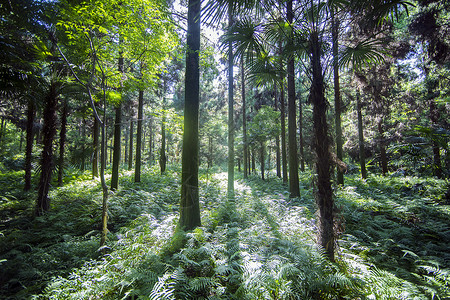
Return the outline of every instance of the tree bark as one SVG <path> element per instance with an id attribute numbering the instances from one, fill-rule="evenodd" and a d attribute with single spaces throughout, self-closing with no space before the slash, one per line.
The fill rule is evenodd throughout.
<path id="1" fill-rule="evenodd" d="M 334 89 L 335 111 L 335 120 L 336 142 L 336 155 L 339 160 L 343 161 L 343 140 L 342 136 L 341 115 L 341 105 L 340 84 L 339 79 L 338 56 L 338 38 L 339 22 L 336 17 L 332 9 L 332 39 L 333 61 Z M 337 184 L 344 185 L 344 179 L 343 172 L 337 167 Z"/>
<path id="2" fill-rule="evenodd" d="M 228 114 L 228 184 L 227 193 L 228 199 L 234 199 L 234 88 L 233 83 L 234 85 L 233 66 L 234 68 L 233 60 L 234 60 L 232 44 L 233 43 L 229 42 L 228 49 Z M 228 7 L 228 19 L 229 23 L 228 26 L 230 29 L 233 24 L 232 6 L 230 4 Z"/>
<path id="3" fill-rule="evenodd" d="M 246 117 L 247 119 L 246 112 L 246 103 L 245 82 L 245 78 L 244 61 L 242 56 L 241 61 L 241 87 L 242 103 L 243 125 L 243 164 L 244 178 L 248 178 L 248 151 L 247 136 Z"/>
<path id="4" fill-rule="evenodd" d="M 131 170 L 133 166 L 133 154 L 134 130 L 134 122 L 132 116 L 130 120 L 130 124 L 129 141 L 128 140 L 129 144 L 128 163 L 128 170 Z"/>
<path id="5" fill-rule="evenodd" d="M 161 174 L 165 172 L 166 168 L 167 157 L 166 156 L 166 132 L 165 125 L 166 121 L 165 112 L 163 112 L 163 114 L 161 124 L 161 141 L 160 156 L 159 160 L 160 166 L 160 170 Z"/>
<path id="6" fill-rule="evenodd" d="M 95 178 L 99 176 L 98 164 L 99 156 L 98 158 L 99 150 L 98 152 L 99 144 L 99 122 L 96 117 L 94 117 L 93 130 L 93 147 L 92 166 L 92 172 L 93 178 Z"/>
<path id="7" fill-rule="evenodd" d="M 289 184 L 290 198 L 296 198 L 300 196 L 298 169 L 297 144 L 296 133 L 296 116 L 295 93 L 295 74 L 294 57 L 290 56 L 287 63 L 287 71 L 288 93 L 288 133 L 289 155 Z M 287 2 L 287 20 L 289 24 L 293 24 L 293 19 L 292 0 Z M 293 38 L 291 33 L 291 37 L 288 42 L 289 44 L 293 44 Z M 291 48 L 291 45 L 287 47 Z"/>
<path id="8" fill-rule="evenodd" d="M 361 106 L 360 95 L 358 90 L 356 95 L 357 101 L 357 106 L 358 126 L 359 147 L 360 166 L 361 168 L 361 175 L 363 179 L 367 179 L 367 172 L 365 164 L 365 152 L 364 143 L 363 126 L 362 117 Z"/>
<path id="9" fill-rule="evenodd" d="M 382 119 L 381 117 L 378 121 L 379 141 L 380 154 L 381 166 L 383 175 L 386 175 L 388 171 L 388 163 L 386 151 L 386 147 L 384 137 L 384 132 L 382 124 Z"/>
<path id="10" fill-rule="evenodd" d="M 60 130 L 59 159 L 58 163 L 59 167 L 58 174 L 58 186 L 62 186 L 63 185 L 63 181 L 64 159 L 64 153 L 66 137 L 67 125 L 68 102 L 66 99 L 65 99 L 63 104 L 63 108 L 61 114 L 61 126 Z"/>
<path id="11" fill-rule="evenodd" d="M 114 135 L 113 156 L 112 167 L 111 186 L 111 190 L 115 190 L 118 188 L 119 172 L 120 161 L 121 151 L 121 106 L 119 103 L 115 108 L 115 114 Z"/>
<path id="12" fill-rule="evenodd" d="M 330 176 L 331 172 L 331 161 L 329 149 L 330 143 L 328 133 L 328 126 L 326 118 L 327 103 L 325 97 L 325 85 L 322 71 L 319 36 L 317 31 L 311 32 L 311 55 L 312 75 L 311 98 L 313 105 L 313 118 L 314 146 L 317 158 L 316 164 L 317 178 L 317 190 L 316 199 L 319 207 L 320 219 L 319 231 L 320 233 L 320 245 L 324 248 L 329 260 L 334 261 L 334 248 L 335 244 L 334 229 L 334 217 L 333 213 L 334 207 Z"/>
<path id="13" fill-rule="evenodd" d="M 143 110 L 143 99 L 144 91 L 140 89 L 139 93 L 138 104 L 138 112 L 137 129 L 136 150 L 135 172 L 135 182 L 140 182 L 141 168 L 141 156 L 142 146 L 141 142 L 142 136 L 142 132 Z"/>
<path id="14" fill-rule="evenodd" d="M 179 228 L 185 230 L 191 230 L 201 225 L 199 203 L 198 178 L 199 152 L 199 138 L 198 125 L 199 103 L 199 61 L 200 39 L 200 24 L 201 0 L 188 0 L 188 20 L 187 43 L 185 82 L 185 100 L 184 123 L 183 145 L 182 154 L 182 170 L 180 212 Z"/>
<path id="15" fill-rule="evenodd" d="M 432 143 L 433 159 L 433 171 L 434 175 L 438 178 L 442 178 L 442 164 L 440 154 L 440 149 L 439 144 L 435 141 L 433 139 Z M 434 127 L 438 124 L 439 114 L 436 104 L 434 100 L 435 99 L 430 99 L 430 120 L 431 120 Z M 430 89 L 429 94 L 433 93 Z"/>
<path id="16" fill-rule="evenodd" d="M 35 214 L 39 216 L 50 209 L 50 201 L 48 197 L 53 167 L 53 143 L 56 132 L 56 111 L 58 99 L 57 85 L 56 82 L 52 82 L 45 100 L 45 106 L 43 115 L 44 123 L 42 131 L 43 131 L 43 147 L 41 159 L 41 173 L 39 185 L 38 196 L 36 204 Z"/>
<path id="17" fill-rule="evenodd" d="M 264 152 L 265 148 L 264 146 L 264 142 L 261 142 L 260 147 L 260 158 L 261 174 L 261 178 L 263 182 L 265 180 L 264 171 L 265 173 L 265 169 Z"/>
<path id="18" fill-rule="evenodd" d="M 299 144 L 300 164 L 300 169 L 303 173 L 305 171 L 305 167 L 304 150 L 303 128 L 303 105 L 302 100 L 303 99 L 299 98 L 299 120 L 298 118 L 299 125 L 298 123 L 299 129 Z"/>
<path id="19" fill-rule="evenodd" d="M 285 114 L 286 116 L 285 109 L 286 108 L 285 101 L 284 83 L 284 79 L 283 75 L 281 79 L 280 96 L 280 115 L 281 123 L 280 121 L 281 129 L 281 153 L 282 169 L 282 173 L 283 183 L 288 183 L 288 179 L 287 158 L 287 152 L 286 137 L 286 133 Z"/>
<path id="20" fill-rule="evenodd" d="M 153 118 L 154 117 L 150 116 L 149 129 L 149 164 L 152 165 L 153 165 L 153 141 L 154 137 L 153 130 Z"/>
<path id="21" fill-rule="evenodd" d="M 280 137 L 278 134 L 275 139 L 276 147 L 276 174 L 278 178 L 281 178 L 281 156 L 280 141 Z M 275 85 L 274 91 L 275 95 L 274 100 L 274 107 L 275 111 L 278 111 L 278 105 L 277 90 Z"/>
<path id="22" fill-rule="evenodd" d="M 25 162 L 25 178 L 24 191 L 27 191 L 31 189 L 31 182 L 32 160 L 33 136 L 34 132 L 33 133 L 34 121 L 36 112 L 35 105 L 33 100 L 28 100 L 27 116 L 26 139 Z"/>

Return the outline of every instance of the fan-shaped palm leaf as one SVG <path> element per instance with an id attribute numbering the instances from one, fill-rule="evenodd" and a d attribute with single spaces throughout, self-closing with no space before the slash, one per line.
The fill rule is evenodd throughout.
<path id="1" fill-rule="evenodd" d="M 346 47 L 342 53 L 339 60 L 339 66 L 342 68 L 351 66 L 355 69 L 359 69 L 366 66 L 370 66 L 374 64 L 382 63 L 384 60 L 384 56 L 387 53 L 380 48 L 381 44 L 380 40 L 367 40 L 359 43 L 353 47 Z"/>

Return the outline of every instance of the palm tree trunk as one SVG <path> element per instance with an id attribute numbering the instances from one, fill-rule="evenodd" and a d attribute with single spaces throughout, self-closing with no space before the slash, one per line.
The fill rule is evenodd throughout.
<path id="1" fill-rule="evenodd" d="M 320 217 L 320 223 L 319 227 L 320 237 L 320 245 L 324 248 L 329 260 L 334 261 L 334 217 L 333 213 L 334 205 L 330 178 L 331 168 L 331 160 L 329 151 L 330 143 L 328 133 L 328 126 L 326 118 L 327 103 L 325 97 L 325 87 L 321 64 L 320 45 L 319 39 L 317 31 L 311 32 L 311 53 L 312 75 L 311 97 L 313 105 L 313 118 L 314 144 L 317 157 L 316 167 L 317 175 L 317 190 L 316 199 L 319 207 Z"/>
<path id="2" fill-rule="evenodd" d="M 61 126 L 60 130 L 59 159 L 58 163 L 59 167 L 58 174 L 58 186 L 62 186 L 63 185 L 63 181 L 64 159 L 64 153 L 66 137 L 67 125 L 68 102 L 69 101 L 65 100 L 64 99 L 63 108 L 63 109 L 61 113 Z"/>
<path id="3" fill-rule="evenodd" d="M 200 39 L 200 24 L 201 0 L 188 0 L 188 19 L 187 42 L 186 62 L 185 83 L 185 100 L 184 123 L 183 145 L 182 154 L 182 170 L 180 212 L 180 216 L 179 225 L 180 229 L 191 230 L 201 225 L 199 203 L 198 179 L 199 145 L 198 118 L 199 110 L 199 61 Z"/>
<path id="4" fill-rule="evenodd" d="M 143 90 L 139 90 L 138 107 L 138 112 L 137 129 L 136 150 L 135 175 L 135 182 L 140 182 L 141 164 L 141 156 L 142 146 L 141 142 L 142 136 L 142 130 L 143 108 L 143 96 L 144 92 Z"/>
<path id="5" fill-rule="evenodd" d="M 50 201 L 48 197 L 53 167 L 53 143 L 56 132 L 56 111 L 58 99 L 57 88 L 57 83 L 52 82 L 46 98 L 43 116 L 44 121 L 43 130 L 43 147 L 41 159 L 41 173 L 39 185 L 38 195 L 35 212 L 36 215 L 41 215 L 50 208 Z"/>
<path id="6" fill-rule="evenodd" d="M 297 144 L 296 135 L 296 116 L 295 93 L 295 74 L 294 57 L 292 56 L 288 59 L 287 68 L 288 96 L 288 132 L 289 154 L 289 189 L 291 198 L 296 198 L 300 196 L 298 169 Z M 289 24 L 292 24 L 293 20 L 292 0 L 287 2 L 287 20 Z M 289 43 L 293 42 L 291 37 Z"/>
<path id="7" fill-rule="evenodd" d="M 33 137 L 33 130 L 34 120 L 36 112 L 34 102 L 33 100 L 29 100 L 27 110 L 27 116 L 26 139 L 25 162 L 25 178 L 24 191 L 27 191 L 31 189 L 31 181 L 32 159 Z"/>

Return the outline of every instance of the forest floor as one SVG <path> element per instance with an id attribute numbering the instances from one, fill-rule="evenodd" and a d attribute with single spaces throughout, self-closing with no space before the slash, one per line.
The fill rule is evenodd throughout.
<path id="1" fill-rule="evenodd" d="M 236 195 L 234 202 L 226 199 L 226 173 L 202 173 L 200 191 L 202 226 L 189 233 L 177 231 L 180 169 L 172 168 L 161 176 L 156 168 L 144 170 L 140 183 L 133 183 L 133 172 L 123 172 L 119 189 L 109 196 L 109 232 L 106 254 L 99 251 L 101 204 L 101 190 L 98 180 L 91 180 L 88 172 L 67 174 L 65 187 L 51 189 L 51 211 L 41 217 L 31 217 L 36 191 L 26 193 L 22 191 L 23 172 L 0 173 L 0 299 L 284 299 L 450 299 L 450 205 L 444 196 L 448 182 L 431 178 L 380 176 L 373 175 L 364 181 L 355 175 L 347 176 L 345 186 L 334 188 L 338 237 L 336 263 L 330 263 L 316 245 L 317 217 L 311 173 L 300 173 L 301 198 L 289 199 L 287 188 L 274 174 L 266 182 L 253 175 L 246 181 L 239 177 L 235 184 Z"/>

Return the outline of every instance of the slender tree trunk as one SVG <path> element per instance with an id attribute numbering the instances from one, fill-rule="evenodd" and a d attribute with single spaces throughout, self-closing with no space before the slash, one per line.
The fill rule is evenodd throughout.
<path id="1" fill-rule="evenodd" d="M 228 57 L 228 183 L 227 194 L 229 199 L 234 199 L 234 88 L 233 86 L 234 82 L 233 69 L 234 65 L 233 62 L 234 58 L 233 53 L 232 43 L 230 41 L 228 52 L 229 50 Z M 233 24 L 232 5 L 228 5 L 228 13 L 229 29 Z"/>
<path id="2" fill-rule="evenodd" d="M 3 135 L 5 124 L 5 120 L 2 116 L 0 126 L 0 148 L 4 147 L 3 146 Z"/>
<path id="3" fill-rule="evenodd" d="M 39 185 L 38 196 L 36 204 L 35 214 L 38 216 L 49 210 L 50 206 L 50 201 L 48 197 L 53 167 L 53 143 L 56 132 L 56 119 L 57 121 L 56 111 L 58 99 L 57 85 L 54 81 L 51 84 L 46 98 L 43 116 L 44 121 L 43 130 L 43 147 L 41 159 L 41 173 Z"/>
<path id="4" fill-rule="evenodd" d="M 128 163 L 128 170 L 131 170 L 133 166 L 133 154 L 134 130 L 134 122 L 132 117 L 130 120 L 130 125 L 129 140 L 129 144 Z"/>
<path id="5" fill-rule="evenodd" d="M 161 174 L 165 172 L 166 168 L 167 157 L 166 156 L 166 132 L 165 125 L 166 121 L 165 112 L 163 112 L 161 128 L 161 145 L 159 163 L 160 161 L 160 170 Z"/>
<path id="6" fill-rule="evenodd" d="M 81 144 L 81 151 L 82 155 L 81 160 L 81 171 L 84 171 L 85 169 L 86 162 L 85 161 L 86 157 L 85 156 L 85 150 L 86 132 L 86 121 L 85 117 L 83 117 L 81 129 L 81 138 L 82 136 Z"/>
<path id="7" fill-rule="evenodd" d="M 363 179 L 367 179 L 367 172 L 365 164 L 365 152 L 364 143 L 363 126 L 361 108 L 361 104 L 359 91 L 357 91 L 357 106 L 358 126 L 359 147 L 360 164 L 361 170 L 361 175 Z"/>
<path id="8" fill-rule="evenodd" d="M 107 143 L 106 120 L 106 97 L 105 93 L 106 87 L 103 87 L 104 92 L 103 97 L 103 106 L 104 110 L 103 117 L 103 121 L 104 122 L 100 123 L 100 119 L 97 120 L 101 127 L 100 164 L 100 177 L 102 189 L 102 229 L 100 243 L 100 247 L 103 247 L 105 245 L 108 231 L 107 227 L 108 219 L 108 188 L 106 183 L 105 176 L 104 172 L 106 167 Z M 96 119 L 98 116 L 96 114 Z M 95 107 L 92 108 L 95 110 Z M 104 250 L 101 252 L 105 252 Z"/>
<path id="9" fill-rule="evenodd" d="M 287 157 L 287 153 L 286 134 L 285 113 L 285 107 L 286 109 L 285 101 L 284 82 L 284 78 L 281 79 L 280 98 L 280 103 L 281 135 L 281 151 L 282 171 L 283 183 L 288 183 L 288 178 Z"/>
<path id="10" fill-rule="evenodd" d="M 62 186 L 63 184 L 63 180 L 64 158 L 64 153 L 66 137 L 67 125 L 68 103 L 68 102 L 65 98 L 63 105 L 63 109 L 61 113 L 61 126 L 60 130 L 59 159 L 58 166 L 59 164 L 58 177 L 58 186 Z"/>
<path id="11" fill-rule="evenodd" d="M 288 58 L 287 67 L 288 95 L 288 132 L 289 154 L 289 189 L 291 198 L 296 198 L 300 196 L 298 169 L 297 143 L 296 134 L 296 116 L 295 93 L 295 74 L 294 57 L 292 56 Z M 287 20 L 289 24 L 293 24 L 293 14 L 292 5 L 293 1 L 291 0 L 287 2 Z M 293 41 L 292 35 L 288 42 L 290 45 Z"/>
<path id="12" fill-rule="evenodd" d="M 141 156 L 142 146 L 141 142 L 142 136 L 142 131 L 143 109 L 143 99 L 144 91 L 140 89 L 139 93 L 138 104 L 138 112 L 137 129 L 136 150 L 135 172 L 135 182 L 140 182 L 141 168 Z"/>
<path id="13" fill-rule="evenodd" d="M 150 115 L 149 130 L 149 164 L 152 165 L 153 165 L 153 141 L 154 137 L 153 130 L 153 119 Z"/>
<path id="14" fill-rule="evenodd" d="M 275 139 L 276 147 L 276 173 L 278 178 L 281 178 L 281 156 L 280 141 L 280 137 L 278 134 Z M 275 111 L 278 111 L 278 103 L 277 90 L 275 85 L 274 92 L 275 92 L 274 107 Z"/>
<path id="15" fill-rule="evenodd" d="M 185 81 L 185 103 L 183 144 L 182 155 L 182 169 L 180 213 L 179 228 L 186 230 L 191 230 L 201 225 L 199 203 L 198 177 L 199 155 L 199 137 L 198 126 L 199 104 L 199 61 L 200 39 L 200 24 L 201 0 L 188 0 L 188 19 L 187 42 L 186 64 Z"/>
<path id="16" fill-rule="evenodd" d="M 434 175 L 438 178 L 442 178 L 442 165 L 440 153 L 440 149 L 439 144 L 435 141 L 433 139 L 432 143 L 433 159 L 433 171 Z M 430 119 L 432 122 L 433 126 L 435 126 L 438 124 L 439 114 L 436 104 L 434 100 L 435 99 L 430 99 Z M 429 94 L 433 93 L 429 90 Z"/>
<path id="17" fill-rule="evenodd" d="M 336 155 L 339 160 L 343 161 L 343 140 L 342 136 L 341 115 L 341 105 L 340 84 L 339 79 L 338 56 L 338 38 L 339 22 L 336 17 L 332 9 L 332 38 L 333 60 L 334 88 L 335 108 L 335 119 L 336 141 Z M 344 182 L 344 176 L 342 171 L 337 167 L 337 183 L 343 186 Z"/>
<path id="18" fill-rule="evenodd" d="M 384 136 L 384 132 L 382 124 L 382 119 L 381 117 L 378 121 L 379 141 L 380 155 L 382 171 L 383 175 L 386 175 L 388 171 L 388 162 L 387 158 L 385 141 Z"/>
<path id="19" fill-rule="evenodd" d="M 300 164 L 300 169 L 303 173 L 305 171 L 305 167 L 304 148 L 303 127 L 303 106 L 302 99 L 299 99 L 299 126 L 299 144 Z"/>
<path id="20" fill-rule="evenodd" d="M 119 103 L 115 108 L 115 114 L 114 135 L 113 156 L 112 167 L 111 186 L 111 190 L 115 190 L 118 188 L 119 172 L 120 161 L 121 153 L 121 106 Z"/>
<path id="21" fill-rule="evenodd" d="M 33 137 L 33 128 L 35 115 L 36 111 L 33 99 L 28 101 L 27 116 L 26 139 L 25 162 L 25 175 L 24 180 L 25 178 L 24 190 L 27 191 L 31 189 L 31 181 L 32 159 Z"/>
<path id="22" fill-rule="evenodd" d="M 247 119 L 246 112 L 246 103 L 245 82 L 245 78 L 244 61 L 242 56 L 241 61 L 241 87 L 242 103 L 243 125 L 243 162 L 244 174 L 244 178 L 248 178 L 248 153 L 247 136 L 246 117 Z"/>
<path id="23" fill-rule="evenodd" d="M 261 174 L 261 178 L 264 182 L 265 178 L 264 174 L 265 172 L 265 168 L 264 153 L 265 149 L 263 141 L 260 146 L 260 158 Z"/>
<path id="24" fill-rule="evenodd" d="M 99 147 L 99 122 L 96 117 L 94 117 L 93 130 L 93 147 L 92 166 L 92 172 L 93 178 L 95 178 L 99 176 L 98 163 L 99 156 L 98 158 L 99 151 L 98 149 Z"/>
<path id="25" fill-rule="evenodd" d="M 128 165 L 129 159 L 128 149 L 129 133 L 129 128 L 125 128 L 124 133 L 124 164 L 127 165 Z"/>
<path id="26" fill-rule="evenodd" d="M 252 171 L 254 175 L 256 172 L 256 166 L 255 151 L 254 147 L 252 147 L 252 154 L 251 156 L 252 158 L 251 157 Z"/>
<path id="27" fill-rule="evenodd" d="M 313 105 L 313 120 L 314 142 L 315 151 L 317 156 L 316 168 L 317 174 L 317 190 L 316 199 L 319 207 L 320 219 L 320 245 L 324 248 L 329 260 L 334 261 L 334 217 L 333 212 L 334 208 L 334 204 L 331 185 L 331 161 L 329 149 L 330 143 L 328 133 L 328 126 L 326 116 L 327 105 L 325 97 L 325 85 L 322 71 L 319 36 L 316 30 L 311 33 L 311 54 L 312 76 L 311 97 Z"/>

